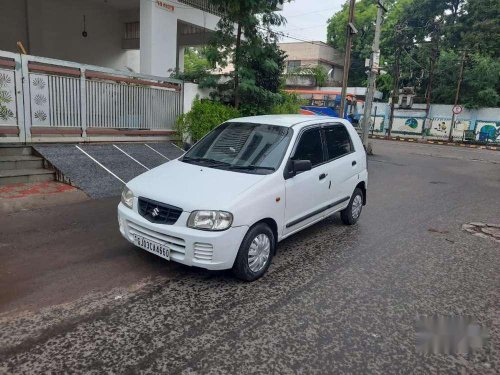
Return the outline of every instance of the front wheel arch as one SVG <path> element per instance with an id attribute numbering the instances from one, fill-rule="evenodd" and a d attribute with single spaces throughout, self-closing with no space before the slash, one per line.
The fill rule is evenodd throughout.
<path id="1" fill-rule="evenodd" d="M 261 223 L 264 223 L 268 225 L 272 231 L 274 235 L 274 251 L 273 255 L 275 255 L 277 251 L 278 237 L 278 227 L 277 222 L 273 219 L 269 217 L 268 217 L 258 221 L 249 227 L 247 234 L 252 228 Z"/>
<path id="2" fill-rule="evenodd" d="M 362 191 L 363 195 L 363 205 L 365 206 L 367 203 L 367 196 L 366 192 L 367 192 L 366 188 L 366 184 L 365 181 L 362 181 L 358 183 L 355 189 L 359 188 Z"/>

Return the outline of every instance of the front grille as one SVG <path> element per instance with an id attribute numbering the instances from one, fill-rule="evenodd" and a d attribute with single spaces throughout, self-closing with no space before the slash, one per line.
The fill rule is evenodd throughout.
<path id="1" fill-rule="evenodd" d="M 212 260 L 213 252 L 213 247 L 211 244 L 203 243 L 194 243 L 193 248 L 194 246 L 194 258 L 199 260 L 206 261 L 210 261 Z"/>
<path id="2" fill-rule="evenodd" d="M 154 223 L 161 224 L 171 225 L 175 224 L 178 219 L 182 213 L 182 208 L 177 207 L 166 204 L 149 199 L 141 197 L 138 198 L 138 213 L 149 221 Z"/>

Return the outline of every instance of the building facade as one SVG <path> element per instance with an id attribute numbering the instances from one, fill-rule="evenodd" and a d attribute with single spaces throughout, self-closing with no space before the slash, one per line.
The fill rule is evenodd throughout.
<path id="1" fill-rule="evenodd" d="M 221 16 L 208 0 L 0 0 L 0 143 L 67 142 L 121 140 L 140 140 L 149 137 L 165 139 L 176 134 L 173 130 L 177 117 L 190 107 L 192 99 L 190 85 L 170 77 L 174 71 L 183 69 L 185 47 L 206 45 Z"/>
<path id="2" fill-rule="evenodd" d="M 344 54 L 323 42 L 317 41 L 313 42 L 305 42 L 279 43 L 280 48 L 287 54 L 285 75 L 287 75 L 286 83 L 289 88 L 294 88 L 315 87 L 316 85 L 313 75 L 307 69 L 319 66 L 327 73 L 328 77 L 325 86 L 340 86 L 343 74 Z"/>
<path id="3" fill-rule="evenodd" d="M 100 66 L 120 70 L 126 70 L 164 77 L 169 76 L 172 71 L 183 68 L 184 47 L 206 44 L 211 32 L 215 29 L 219 16 L 209 0 L 0 0 L 0 51 L 19 52 L 17 42 L 21 42 L 28 54 L 38 56 Z"/>

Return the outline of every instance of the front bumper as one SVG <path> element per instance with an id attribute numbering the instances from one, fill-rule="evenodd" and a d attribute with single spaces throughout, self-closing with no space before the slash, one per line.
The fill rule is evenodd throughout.
<path id="1" fill-rule="evenodd" d="M 232 268 L 241 243 L 248 230 L 248 226 L 232 227 L 225 231 L 215 232 L 205 231 L 189 228 L 185 225 L 190 212 L 183 212 L 174 225 L 167 225 L 151 223 L 136 212 L 120 203 L 118 207 L 118 220 L 121 233 L 129 242 L 133 243 L 132 233 L 136 233 L 156 242 L 166 243 L 170 249 L 170 260 L 190 266 L 194 266 L 212 270 L 220 270 Z"/>

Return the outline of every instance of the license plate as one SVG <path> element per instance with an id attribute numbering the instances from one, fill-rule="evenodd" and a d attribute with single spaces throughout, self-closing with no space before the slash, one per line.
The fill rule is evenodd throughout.
<path id="1" fill-rule="evenodd" d="M 134 234 L 134 241 L 135 245 L 145 250 L 161 257 L 165 259 L 170 260 L 170 249 L 164 244 L 152 241 L 144 237 Z"/>

